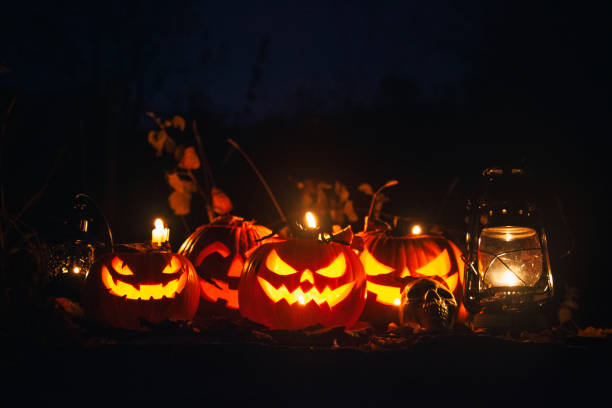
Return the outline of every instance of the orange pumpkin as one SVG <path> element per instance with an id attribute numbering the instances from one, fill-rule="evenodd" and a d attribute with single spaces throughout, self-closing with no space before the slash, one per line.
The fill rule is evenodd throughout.
<path id="1" fill-rule="evenodd" d="M 245 258 L 245 253 L 249 250 L 260 245 L 259 239 L 271 233 L 269 229 L 237 217 L 229 216 L 216 218 L 212 223 L 198 227 L 183 243 L 177 252 L 189 258 L 195 267 L 199 277 L 201 298 L 200 309 L 207 314 L 230 317 L 239 317 L 238 286 Z"/>
<path id="2" fill-rule="evenodd" d="M 147 328 L 141 324 L 141 320 L 157 324 L 167 319 L 178 320 L 190 320 L 194 316 L 199 304 L 199 289 L 197 275 L 193 266 L 186 257 L 166 251 L 155 250 L 136 245 L 123 245 L 112 252 L 97 256 L 86 279 L 84 301 L 86 310 L 89 316 L 106 326 L 135 330 L 142 330 Z"/>
<path id="3" fill-rule="evenodd" d="M 245 317 L 273 329 L 295 330 L 318 324 L 330 327 L 340 326 L 351 327 L 358 319 L 365 303 L 366 280 L 363 268 L 353 250 L 347 246 L 332 242 L 327 243 L 309 239 L 291 239 L 283 242 L 267 243 L 256 249 L 249 256 L 240 280 L 239 291 L 240 312 Z"/>
<path id="4" fill-rule="evenodd" d="M 462 297 L 463 277 L 464 264 L 461 258 L 461 252 L 457 246 L 445 237 L 436 235 L 413 235 L 395 236 L 380 232 L 362 234 L 364 247 L 359 256 L 367 276 L 367 301 L 361 319 L 374 324 L 386 324 L 390 322 L 398 322 L 398 308 L 401 303 L 401 294 L 406 284 L 415 278 L 428 278 L 438 281 L 451 291 L 459 303 Z"/>

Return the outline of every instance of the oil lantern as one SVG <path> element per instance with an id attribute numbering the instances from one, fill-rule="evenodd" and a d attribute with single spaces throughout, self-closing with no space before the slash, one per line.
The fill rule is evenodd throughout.
<path id="1" fill-rule="evenodd" d="M 537 207 L 537 188 L 523 169 L 493 167 L 483 171 L 482 187 L 475 200 L 469 199 L 467 205 L 468 216 L 467 220 L 464 301 L 465 306 L 473 317 L 472 324 L 474 328 L 483 328 L 542 325 L 543 315 L 539 315 L 539 310 L 553 295 L 553 277 L 551 272 L 546 231 Z"/>

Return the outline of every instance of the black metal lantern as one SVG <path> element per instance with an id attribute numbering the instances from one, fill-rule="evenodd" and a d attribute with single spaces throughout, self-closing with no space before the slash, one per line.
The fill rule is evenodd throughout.
<path id="1" fill-rule="evenodd" d="M 538 187 L 533 184 L 522 169 L 487 168 L 483 173 L 484 181 L 482 190 L 478 199 L 468 201 L 468 227 L 466 237 L 466 245 L 467 253 L 465 267 L 464 305 L 473 316 L 474 326 L 512 326 L 529 316 L 553 296 L 553 278 L 551 272 L 546 234 L 543 222 L 536 205 Z"/>
<path id="2" fill-rule="evenodd" d="M 95 240 L 89 231 L 89 226 L 92 219 L 88 205 L 93 204 L 102 217 L 107 228 L 110 247 L 113 247 L 112 234 L 108 222 L 93 199 L 88 195 L 81 193 L 75 196 L 73 208 L 73 216 L 64 222 L 66 229 L 64 238 L 49 245 L 48 253 L 48 272 L 52 280 L 63 277 L 68 277 L 79 282 L 84 281 L 94 260 L 96 249 L 104 247 L 103 243 Z"/>

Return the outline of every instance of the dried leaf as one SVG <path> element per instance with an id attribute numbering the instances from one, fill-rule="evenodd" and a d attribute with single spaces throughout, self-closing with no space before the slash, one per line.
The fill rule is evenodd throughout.
<path id="1" fill-rule="evenodd" d="M 55 298 L 56 305 L 60 307 L 67 313 L 73 316 L 78 317 L 84 317 L 84 314 L 83 310 L 79 304 L 67 298 L 63 297 Z"/>
<path id="2" fill-rule="evenodd" d="M 335 193 L 338 197 L 340 202 L 344 202 L 348 200 L 349 196 L 349 192 L 345 185 L 337 181 L 334 184 L 334 189 Z"/>
<path id="3" fill-rule="evenodd" d="M 344 243 L 350 245 L 351 245 L 352 242 L 354 237 L 351 226 L 349 225 L 348 227 L 333 232 L 333 240 L 336 242 Z"/>
<path id="4" fill-rule="evenodd" d="M 231 201 L 227 195 L 221 190 L 215 187 L 213 187 L 211 192 L 213 208 L 214 212 L 221 215 L 229 213 L 233 208 Z"/>
<path id="5" fill-rule="evenodd" d="M 364 241 L 363 236 L 358 235 L 354 235 L 352 239 L 350 247 L 359 253 L 363 251 L 364 245 Z"/>
<path id="6" fill-rule="evenodd" d="M 572 320 L 573 311 L 569 308 L 564 306 L 561 306 L 558 311 L 558 317 L 559 321 L 561 324 Z"/>
<path id="7" fill-rule="evenodd" d="M 185 150 L 185 146 L 181 145 L 178 145 L 174 151 L 174 158 L 179 162 L 181 161 L 184 155 Z"/>
<path id="8" fill-rule="evenodd" d="M 317 208 L 323 210 L 328 208 L 328 202 L 327 195 L 325 191 L 326 189 L 330 189 L 331 185 L 328 184 L 323 182 L 319 182 L 317 185 L 317 193 L 316 206 Z"/>
<path id="9" fill-rule="evenodd" d="M 358 190 L 368 195 L 374 195 L 374 193 L 373 189 L 371 185 L 367 183 L 363 183 L 358 186 Z"/>
<path id="10" fill-rule="evenodd" d="M 272 234 L 272 230 L 262 225 L 257 224 L 253 224 L 252 227 L 252 228 L 256 230 L 256 231 L 260 237 L 264 237 L 269 235 Z"/>
<path id="11" fill-rule="evenodd" d="M 190 210 L 191 194 L 184 194 L 177 191 L 173 191 L 170 195 L 168 199 L 170 206 L 176 215 L 184 215 L 189 214 Z"/>
<path id="12" fill-rule="evenodd" d="M 175 115 L 172 120 L 173 125 L 175 128 L 179 128 L 182 131 L 184 131 L 185 127 L 185 120 L 181 116 Z"/>
<path id="13" fill-rule="evenodd" d="M 168 183 L 173 189 L 182 194 L 189 195 L 197 190 L 197 185 L 191 180 L 187 180 L 180 178 L 177 172 L 167 174 L 167 179 Z"/>
<path id="14" fill-rule="evenodd" d="M 184 169 L 193 170 L 200 168 L 200 161 L 194 147 L 190 146 L 185 149 L 184 153 L 180 162 L 179 163 L 179 167 Z"/>
<path id="15" fill-rule="evenodd" d="M 342 224 L 344 223 L 344 212 L 341 210 L 334 208 L 329 208 L 328 210 L 330 218 L 331 221 L 335 223 Z"/>
<path id="16" fill-rule="evenodd" d="M 161 156 L 164 148 L 164 146 L 168 137 L 167 133 L 164 130 L 154 131 L 153 130 L 148 133 L 148 142 L 155 148 L 156 152 L 156 156 Z"/>
<path id="17" fill-rule="evenodd" d="M 331 189 L 332 187 L 332 185 L 328 183 L 322 181 L 317 184 L 317 188 L 320 190 L 327 189 Z"/>
<path id="18" fill-rule="evenodd" d="M 345 202 L 344 207 L 344 213 L 348 219 L 350 223 L 358 222 L 359 218 L 354 209 L 353 201 L 349 200 Z"/>
<path id="19" fill-rule="evenodd" d="M 169 154 L 173 154 L 173 151 L 174 153 L 176 147 L 176 143 L 171 137 L 167 137 L 166 141 L 164 145 L 164 150 Z"/>
<path id="20" fill-rule="evenodd" d="M 584 329 L 578 329 L 578 336 L 583 337 L 605 337 L 606 332 L 600 328 L 596 328 L 592 326 L 590 326 Z"/>
<path id="21" fill-rule="evenodd" d="M 376 201 L 374 206 L 373 215 L 374 218 L 379 218 L 382 210 L 383 204 L 389 201 L 389 197 L 381 193 L 378 193 L 376 197 Z"/>

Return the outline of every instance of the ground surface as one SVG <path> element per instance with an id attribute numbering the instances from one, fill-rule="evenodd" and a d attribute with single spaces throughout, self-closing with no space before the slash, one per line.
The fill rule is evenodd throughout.
<path id="1" fill-rule="evenodd" d="M 295 332 L 271 331 L 245 320 L 196 318 L 193 322 L 166 322 L 141 333 L 104 329 L 91 324 L 81 315 L 77 305 L 65 299 L 49 299 L 50 313 L 44 316 L 45 323 L 31 326 L 30 331 L 7 333 L 3 336 L 2 363 L 6 380 L 1 383 L 11 395 L 48 402 L 83 402 L 83 398 L 92 402 L 120 403 L 131 401 L 155 404 L 193 401 L 203 405 L 213 402 L 233 405 L 244 404 L 287 406 L 382 406 L 387 403 L 409 405 L 424 403 L 435 406 L 452 404 L 493 405 L 577 404 L 609 397 L 612 339 L 608 331 L 599 329 L 575 330 L 564 327 L 532 332 L 509 331 L 496 334 L 474 333 L 458 326 L 453 332 L 436 334 L 414 333 L 409 330 L 376 330 L 366 327 L 351 331 L 317 327 Z"/>

